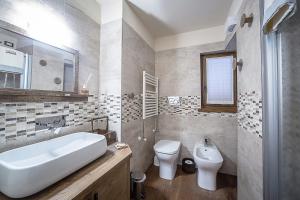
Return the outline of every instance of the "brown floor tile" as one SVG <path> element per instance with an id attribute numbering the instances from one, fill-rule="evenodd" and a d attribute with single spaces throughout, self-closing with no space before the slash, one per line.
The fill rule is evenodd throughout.
<path id="1" fill-rule="evenodd" d="M 196 174 L 186 174 L 181 170 L 180 166 L 178 167 L 175 179 L 171 181 L 166 180 L 159 178 L 159 167 L 151 166 L 146 173 L 147 177 L 145 185 L 146 191 L 146 200 L 237 200 L 236 189 L 237 182 L 235 176 L 233 176 L 222 174 L 218 174 L 217 182 L 218 184 L 218 190 L 211 192 L 198 187 L 196 179 Z"/>

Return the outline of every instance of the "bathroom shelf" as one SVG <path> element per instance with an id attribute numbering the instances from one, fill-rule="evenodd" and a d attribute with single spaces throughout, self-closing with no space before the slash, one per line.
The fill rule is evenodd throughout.
<path id="1" fill-rule="evenodd" d="M 90 97 L 94 95 L 85 95 L 72 92 L 51 91 L 39 90 L 34 90 L 14 89 L 0 89 L 0 102 L 35 102 L 56 101 L 87 101 L 89 96 Z"/>

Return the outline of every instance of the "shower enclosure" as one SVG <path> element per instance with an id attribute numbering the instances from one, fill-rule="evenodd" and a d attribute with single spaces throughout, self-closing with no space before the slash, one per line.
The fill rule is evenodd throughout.
<path id="1" fill-rule="evenodd" d="M 264 36 L 264 46 L 265 50 L 263 55 L 264 61 L 263 81 L 264 105 L 264 133 L 263 137 L 264 143 L 264 199 L 269 200 L 296 200 L 300 198 L 300 104 L 300 19 L 299 2 L 298 4 L 298 11 L 292 16 L 284 20 L 275 32 Z"/>

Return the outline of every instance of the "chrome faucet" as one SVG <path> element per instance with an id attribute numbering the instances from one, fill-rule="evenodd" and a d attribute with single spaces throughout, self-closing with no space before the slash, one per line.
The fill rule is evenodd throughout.
<path id="1" fill-rule="evenodd" d="M 209 138 L 204 138 L 204 145 L 205 147 L 209 146 Z"/>
<path id="2" fill-rule="evenodd" d="M 63 126 L 64 128 L 66 125 L 66 121 L 65 116 L 52 116 L 54 117 L 50 117 L 40 118 L 36 119 L 35 124 L 36 124 L 35 129 L 36 131 L 43 130 L 48 130 L 54 133 L 54 134 L 58 134 L 61 130 Z"/>

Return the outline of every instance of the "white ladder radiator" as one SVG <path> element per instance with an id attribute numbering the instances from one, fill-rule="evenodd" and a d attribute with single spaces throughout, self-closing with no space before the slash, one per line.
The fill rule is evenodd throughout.
<path id="1" fill-rule="evenodd" d="M 145 71 L 143 71 L 143 115 L 143 119 L 146 119 L 158 115 L 158 78 L 150 74 L 149 74 Z"/>
<path id="2" fill-rule="evenodd" d="M 158 82 L 158 78 L 150 74 L 149 74 L 145 71 L 143 71 L 143 86 L 142 103 L 143 119 L 142 136 L 139 136 L 138 140 L 142 140 L 143 139 L 146 143 L 147 139 L 144 135 L 144 120 L 151 117 L 158 116 L 159 109 L 158 106 Z M 155 129 L 153 130 L 154 134 L 157 130 L 157 117 L 155 120 Z"/>

